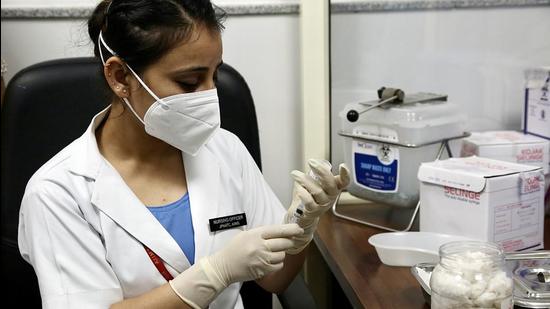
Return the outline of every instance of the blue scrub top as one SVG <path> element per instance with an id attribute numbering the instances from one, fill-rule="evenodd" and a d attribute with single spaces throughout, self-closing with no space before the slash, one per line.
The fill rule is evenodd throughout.
<path id="1" fill-rule="evenodd" d="M 190 207 L 189 196 L 187 192 L 183 197 L 176 201 L 166 205 L 153 207 L 147 207 L 150 211 L 170 234 L 178 244 L 188 259 L 191 264 L 194 264 L 195 253 L 194 232 Z"/>

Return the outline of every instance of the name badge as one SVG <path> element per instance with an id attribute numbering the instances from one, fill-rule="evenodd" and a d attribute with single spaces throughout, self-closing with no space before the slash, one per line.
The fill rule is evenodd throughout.
<path id="1" fill-rule="evenodd" d="M 210 231 L 213 232 L 229 229 L 242 226 L 247 225 L 246 214 L 243 213 L 227 216 L 210 219 L 209 220 Z"/>

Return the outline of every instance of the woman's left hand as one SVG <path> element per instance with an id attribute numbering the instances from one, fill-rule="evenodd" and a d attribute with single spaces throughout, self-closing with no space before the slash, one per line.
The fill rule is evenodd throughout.
<path id="1" fill-rule="evenodd" d="M 333 175 L 329 167 L 320 160 L 310 159 L 308 164 L 312 170 L 317 176 L 317 180 L 299 171 L 292 171 L 291 174 L 295 182 L 292 202 L 284 219 L 284 223 L 292 223 L 297 209 L 301 209 L 303 213 L 296 223 L 304 229 L 304 234 L 295 238 L 297 245 L 293 248 L 287 250 L 287 253 L 296 254 L 303 250 L 311 240 L 315 231 L 319 217 L 330 208 L 333 206 L 341 191 L 347 187 L 350 181 L 349 171 L 344 163 L 339 166 L 339 175 Z"/>

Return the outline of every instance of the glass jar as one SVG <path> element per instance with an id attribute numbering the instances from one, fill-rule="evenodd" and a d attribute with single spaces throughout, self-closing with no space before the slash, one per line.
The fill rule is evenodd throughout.
<path id="1" fill-rule="evenodd" d="M 504 258 L 504 254 L 500 246 L 492 243 L 473 241 L 460 241 L 458 242 L 451 242 L 441 246 L 439 250 L 440 262 L 435 268 L 431 276 L 430 285 L 432 291 L 431 298 L 431 308 L 441 309 L 454 308 L 484 308 L 511 309 L 513 305 L 512 300 L 513 284 L 511 272 L 507 269 Z"/>

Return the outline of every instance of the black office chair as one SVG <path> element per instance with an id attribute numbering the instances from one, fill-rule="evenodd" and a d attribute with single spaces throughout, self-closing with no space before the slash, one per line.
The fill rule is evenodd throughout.
<path id="1" fill-rule="evenodd" d="M 94 115 L 106 106 L 108 92 L 101 76 L 98 61 L 93 58 L 70 58 L 42 62 L 26 68 L 13 77 L 6 90 L 4 105 L 1 114 L 1 229 L 2 233 L 1 252 L 1 268 L 5 295 L 4 300 L 13 300 L 21 308 L 39 308 L 41 303 L 36 277 L 31 266 L 20 257 L 17 242 L 18 212 L 27 181 L 37 169 L 60 150 L 83 133 Z M 237 135 L 243 142 L 260 168 L 261 164 L 259 140 L 256 116 L 253 100 L 249 89 L 243 77 L 229 65 L 224 64 L 219 68 L 217 85 L 220 100 L 221 126 Z M 289 288 L 278 297 L 285 308 L 315 308 L 314 301 L 302 278 L 298 275 Z M 253 282 L 246 282 L 240 291 L 246 308 L 271 308 L 272 296 Z"/>

